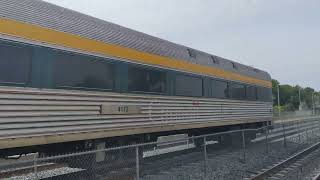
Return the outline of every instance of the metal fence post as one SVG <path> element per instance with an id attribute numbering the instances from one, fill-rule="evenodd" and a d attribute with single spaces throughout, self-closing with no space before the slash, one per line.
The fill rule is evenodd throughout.
<path id="1" fill-rule="evenodd" d="M 139 146 L 136 146 L 135 150 L 136 152 L 136 180 L 140 180 L 140 173 L 139 158 Z"/>
<path id="2" fill-rule="evenodd" d="M 297 120 L 297 129 L 299 142 L 301 145 L 301 133 L 300 130 L 301 132 L 301 127 L 299 126 L 300 122 L 301 121 Z"/>
<path id="3" fill-rule="evenodd" d="M 284 124 L 284 120 L 282 120 L 282 124 L 283 134 L 283 142 L 285 149 L 287 147 L 286 138 L 286 132 Z"/>
<path id="4" fill-rule="evenodd" d="M 266 152 L 268 155 L 269 151 L 268 148 L 269 150 L 268 143 L 268 138 L 269 130 L 269 126 L 267 123 L 266 129 L 266 133 L 265 131 L 266 140 L 265 138 L 266 142 Z"/>
<path id="5" fill-rule="evenodd" d="M 207 156 L 206 141 L 206 136 L 203 137 L 204 141 L 204 147 L 203 145 L 204 149 L 204 171 L 206 177 L 207 174 Z"/>
<path id="6" fill-rule="evenodd" d="M 192 134 L 192 144 L 195 145 L 194 136 Z"/>
<path id="7" fill-rule="evenodd" d="M 320 132 L 319 124 L 320 126 L 319 120 L 317 120 L 318 127 L 317 134 L 316 132 L 318 139 L 319 137 L 319 130 Z"/>
<path id="8" fill-rule="evenodd" d="M 243 162 L 246 163 L 246 148 L 245 139 L 244 128 L 242 131 L 242 141 L 243 155 Z"/>
<path id="9" fill-rule="evenodd" d="M 315 138 L 316 124 L 316 120 L 313 120 L 313 138 Z"/>
<path id="10" fill-rule="evenodd" d="M 35 179 L 38 180 L 39 179 L 38 176 L 38 170 L 37 166 L 38 162 L 37 163 L 38 159 L 38 154 L 37 152 L 34 156 L 34 160 L 33 163 L 34 161 L 33 167 L 34 165 L 34 171 Z"/>
<path id="11" fill-rule="evenodd" d="M 306 139 L 306 143 L 309 143 L 309 139 L 308 130 L 307 131 L 308 126 L 306 127 L 305 128 L 305 133 Z"/>
<path id="12" fill-rule="evenodd" d="M 317 121 L 318 125 L 317 136 L 319 139 L 320 135 L 319 137 L 320 127 L 320 122 L 319 124 L 320 121 L 318 120 Z"/>

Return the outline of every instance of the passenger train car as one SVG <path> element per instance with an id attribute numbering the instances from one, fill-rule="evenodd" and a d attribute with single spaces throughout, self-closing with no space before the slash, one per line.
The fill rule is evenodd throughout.
<path id="1" fill-rule="evenodd" d="M 45 2 L 40 0 L 1 0 L 0 5 L 0 152 L 1 157 L 17 154 L 36 152 L 50 153 L 92 149 L 102 142 L 106 146 L 155 141 L 158 136 L 183 133 L 192 136 L 245 127 L 259 127 L 271 122 L 272 111 L 271 78 L 267 72 L 210 54 L 164 40 Z"/>

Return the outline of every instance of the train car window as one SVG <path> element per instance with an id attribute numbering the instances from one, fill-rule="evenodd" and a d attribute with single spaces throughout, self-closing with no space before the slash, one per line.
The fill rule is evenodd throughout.
<path id="1" fill-rule="evenodd" d="M 191 76 L 181 75 L 177 75 L 176 78 L 176 82 L 175 91 L 176 95 L 183 96 L 192 96 L 199 97 L 203 95 L 203 82 L 202 78 L 195 77 Z"/>
<path id="2" fill-rule="evenodd" d="M 26 84 L 28 81 L 31 68 L 32 48 L 26 46 L 20 45 L 13 45 L 6 43 L 2 43 L 1 41 L 0 46 L 0 83 L 17 84 Z"/>
<path id="3" fill-rule="evenodd" d="M 212 80 L 211 83 L 212 88 L 210 89 L 212 89 L 212 93 L 211 93 L 213 97 L 220 98 L 228 98 L 229 96 L 229 91 L 228 82 L 216 80 Z"/>
<path id="4" fill-rule="evenodd" d="M 164 93 L 166 90 L 166 73 L 161 71 L 146 69 L 139 67 L 129 67 L 128 74 L 128 90 L 130 91 L 145 92 Z"/>
<path id="5" fill-rule="evenodd" d="M 257 87 L 253 86 L 246 86 L 246 98 L 249 100 L 257 100 L 258 98 L 258 94 L 257 94 L 258 92 Z"/>
<path id="6" fill-rule="evenodd" d="M 270 88 L 265 88 L 266 90 L 267 96 L 266 101 L 268 102 L 272 102 L 273 98 L 271 97 L 273 96 L 272 93 L 272 89 Z"/>
<path id="7" fill-rule="evenodd" d="M 265 98 L 266 95 L 263 88 L 261 87 L 259 87 L 258 90 L 258 100 L 261 101 L 265 101 L 266 97 Z"/>
<path id="8" fill-rule="evenodd" d="M 245 89 L 246 91 L 245 85 L 237 83 L 231 83 L 230 90 L 230 92 L 231 98 L 236 99 L 245 99 L 246 97 L 246 93 Z"/>
<path id="9" fill-rule="evenodd" d="M 79 55 L 75 54 L 58 52 L 56 56 L 54 62 L 53 79 L 54 77 L 55 86 L 60 87 L 84 88 L 93 89 L 105 89 L 109 90 L 114 88 L 114 66 L 111 64 L 100 59 L 92 57 Z"/>
<path id="10" fill-rule="evenodd" d="M 272 101 L 272 93 L 271 89 L 262 87 L 259 87 L 258 90 L 258 100 L 260 101 L 264 101 L 268 102 Z"/>

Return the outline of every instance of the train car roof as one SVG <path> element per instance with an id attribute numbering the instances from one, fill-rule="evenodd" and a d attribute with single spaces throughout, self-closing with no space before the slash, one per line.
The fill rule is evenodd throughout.
<path id="1" fill-rule="evenodd" d="M 34 25 L 40 26 L 46 28 L 75 35 L 109 44 L 125 47 L 147 53 L 184 61 L 192 63 L 216 68 L 261 80 L 270 81 L 271 77 L 267 72 L 229 60 L 191 48 L 152 36 L 105 21 L 71 10 L 48 3 L 41 0 L 2 0 L 0 3 L 0 17 Z"/>

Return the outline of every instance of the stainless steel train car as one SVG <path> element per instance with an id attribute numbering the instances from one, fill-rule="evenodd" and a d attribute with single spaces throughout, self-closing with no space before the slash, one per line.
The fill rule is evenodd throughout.
<path id="1" fill-rule="evenodd" d="M 272 108 L 271 78 L 267 72 L 210 54 L 164 40 L 45 2 L 40 0 L 0 0 L 0 157 L 30 152 L 57 153 L 95 148 L 97 142 L 103 142 L 105 146 L 154 141 L 158 136 L 181 133 L 185 133 L 191 136 L 244 127 L 258 127 L 271 122 Z"/>

